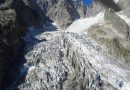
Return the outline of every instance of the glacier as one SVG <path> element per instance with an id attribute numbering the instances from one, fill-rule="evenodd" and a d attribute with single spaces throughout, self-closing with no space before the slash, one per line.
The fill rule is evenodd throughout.
<path id="1" fill-rule="evenodd" d="M 104 19 L 104 13 L 100 12 L 97 16 L 84 19 L 80 19 L 76 21 L 67 28 L 66 31 L 53 31 L 40 32 L 40 30 L 36 30 L 34 27 L 30 27 L 26 38 L 24 39 L 28 42 L 27 48 L 31 47 L 25 56 L 27 63 L 25 63 L 25 66 L 28 67 L 28 72 L 26 77 L 26 81 L 19 86 L 19 89 L 24 90 L 39 90 L 42 88 L 46 90 L 62 90 L 60 89 L 67 90 L 71 90 L 72 88 L 70 84 L 77 89 L 79 90 L 83 89 L 81 87 L 87 88 L 90 90 L 103 90 L 101 89 L 110 90 L 129 90 L 130 88 L 130 71 L 126 69 L 126 68 L 116 61 L 110 57 L 105 56 L 97 51 L 94 43 L 97 43 L 95 42 L 90 41 L 92 40 L 86 38 L 83 33 L 84 30 L 86 30 L 93 25 L 98 23 L 99 25 Z M 74 79 L 74 82 L 78 83 L 77 86 L 73 86 L 73 81 L 70 81 Z M 84 86 L 80 85 L 79 82 L 81 80 Z M 57 30 L 59 29 L 57 24 L 53 23 L 57 28 Z M 31 45 L 30 42 L 35 42 L 32 47 L 32 43 Z M 106 86 L 109 85 L 110 87 Z M 28 85 L 28 87 L 25 86 Z"/>

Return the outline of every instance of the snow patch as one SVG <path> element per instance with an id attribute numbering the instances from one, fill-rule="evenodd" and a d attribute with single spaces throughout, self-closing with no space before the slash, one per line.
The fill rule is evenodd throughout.
<path id="1" fill-rule="evenodd" d="M 59 26 L 56 22 L 53 22 L 52 25 L 53 25 L 58 28 L 57 29 L 59 32 L 61 30 Z"/>
<path id="2" fill-rule="evenodd" d="M 34 68 L 35 70 L 36 66 L 31 66 L 30 68 L 29 66 L 28 73 L 30 73 Z"/>
<path id="3" fill-rule="evenodd" d="M 114 0 L 115 3 L 118 3 L 120 1 L 118 0 Z"/>
<path id="4" fill-rule="evenodd" d="M 77 20 L 72 23 L 66 30 L 67 32 L 80 33 L 78 34 L 82 33 L 82 32 L 90 27 L 95 24 L 103 21 L 104 19 L 104 13 L 102 12 L 100 12 L 97 16 L 88 18 L 80 19 Z"/>

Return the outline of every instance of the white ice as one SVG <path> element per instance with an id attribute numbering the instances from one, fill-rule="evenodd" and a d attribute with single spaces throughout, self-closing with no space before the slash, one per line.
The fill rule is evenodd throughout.
<path id="1" fill-rule="evenodd" d="M 71 32 L 81 34 L 82 32 L 90 27 L 95 24 L 103 21 L 104 19 L 104 13 L 102 12 L 100 12 L 97 16 L 93 17 L 85 18 L 79 19 L 75 21 L 68 27 L 66 31 L 69 32 Z"/>

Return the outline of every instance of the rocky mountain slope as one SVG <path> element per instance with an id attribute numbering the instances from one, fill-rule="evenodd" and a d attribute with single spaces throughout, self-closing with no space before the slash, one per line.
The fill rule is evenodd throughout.
<path id="1" fill-rule="evenodd" d="M 87 17 L 94 16 L 101 12 L 102 11 L 103 11 L 109 8 L 110 9 L 111 9 L 117 12 L 121 10 L 121 6 L 115 3 L 119 3 L 117 1 L 111 0 L 108 1 L 104 0 L 106 1 L 102 0 L 93 0 L 93 2 L 88 5 L 85 5 L 83 2 L 83 0 L 73 0 L 74 4 L 75 7 L 77 11 L 81 17 Z"/>
<path id="2" fill-rule="evenodd" d="M 79 13 L 80 17 L 85 17 L 87 13 L 88 6 L 85 6 L 82 0 L 72 0 L 74 4 L 74 6 L 77 12 Z"/>
<path id="3" fill-rule="evenodd" d="M 35 10 L 33 10 L 29 7 L 21 0 L 17 1 L 18 0 L 3 0 L 0 4 L 0 74 L 0 89 L 7 85 L 10 81 L 8 81 L 8 76 L 13 72 L 9 73 L 10 69 L 14 68 L 12 66 L 12 65 L 15 66 L 17 61 L 14 60 L 16 60 L 18 55 L 22 53 L 20 51 L 24 44 L 22 39 L 21 39 L 24 34 L 25 31 L 27 27 L 31 25 L 35 25 L 37 22 L 37 26 L 38 24 L 39 26 L 40 18 L 38 14 L 36 18 L 36 15 L 34 13 Z"/>
<path id="4" fill-rule="evenodd" d="M 129 5 L 128 0 L 123 1 L 123 0 L 116 1 L 110 0 L 94 0 L 90 6 L 84 6 L 81 0 L 74 1 L 68 0 L 4 0 L 0 2 L 0 74 L 0 90 L 130 90 L 130 68 L 129 64 L 130 58 L 130 50 L 129 45 L 130 29 L 129 24 L 130 22 L 128 13 L 124 13 L 129 9 Z M 80 19 L 80 17 L 88 17 L 84 18 Z M 119 11 L 121 12 L 114 12 Z"/>
<path id="5" fill-rule="evenodd" d="M 74 7 L 73 2 L 70 0 L 37 0 L 37 3 L 38 5 L 44 13 L 48 17 L 52 20 L 56 22 L 60 27 L 64 29 L 65 28 L 70 25 L 73 21 L 79 18 L 79 15 Z"/>
<path id="6" fill-rule="evenodd" d="M 9 9 L 9 6 L 8 6 L 10 3 L 11 2 L 6 2 L 7 6 L 5 6 L 5 4 L 1 5 L 0 10 L 0 74 L 1 72 L 0 77 L 0 88 L 4 77 L 6 73 L 7 68 L 7 64 L 8 64 L 14 61 L 14 58 L 16 58 L 16 53 L 18 53 L 18 50 L 21 44 L 20 41 L 20 33 L 18 33 L 22 31 L 19 28 L 19 31 L 16 27 L 16 11 L 15 13 L 14 9 Z"/>
<path id="7" fill-rule="evenodd" d="M 117 15 L 113 12 L 106 12 L 104 16 L 104 22 L 103 22 L 100 24 L 93 25 L 90 29 L 85 32 L 87 35 L 89 37 L 99 44 L 98 48 L 96 49 L 99 51 L 101 51 L 101 53 L 105 53 L 104 54 L 109 56 L 112 57 L 123 65 L 127 67 L 129 69 L 130 66 L 129 65 L 130 57 L 129 59 L 130 53 L 129 54 L 130 47 L 129 45 L 130 41 L 129 39 L 130 35 L 129 37 L 130 30 L 129 25 Z"/>

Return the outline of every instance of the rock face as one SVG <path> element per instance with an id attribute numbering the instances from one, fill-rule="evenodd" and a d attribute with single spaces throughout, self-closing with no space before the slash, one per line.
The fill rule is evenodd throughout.
<path id="1" fill-rule="evenodd" d="M 117 3 L 113 1 L 115 0 L 108 0 L 110 1 L 104 0 L 93 0 L 93 2 L 89 5 L 87 5 L 83 4 L 83 0 L 73 0 L 74 4 L 75 7 L 77 11 L 81 17 L 85 17 L 94 16 L 98 14 L 99 12 L 104 11 L 109 8 L 110 9 L 111 9 L 117 12 L 121 10 L 121 7 L 117 4 L 115 4 Z"/>
<path id="2" fill-rule="evenodd" d="M 118 3 L 114 1 L 116 0 L 108 0 L 110 1 L 106 0 L 96 0 L 101 3 L 104 7 L 112 9 L 117 12 L 121 10 L 121 6 L 120 8 L 119 5 L 115 3 Z"/>
<path id="3" fill-rule="evenodd" d="M 88 33 L 87 31 L 87 36 L 89 37 L 99 44 L 99 48 L 96 48 L 100 51 L 106 55 L 107 55 L 113 58 L 118 61 L 123 65 L 127 67 L 129 69 L 130 65 L 129 67 L 130 57 L 129 59 L 130 53 L 129 54 L 130 46 L 129 47 L 130 39 L 129 41 L 130 34 L 130 29 L 127 23 L 123 20 L 117 15 L 113 12 L 106 11 L 108 12 L 105 13 L 104 20 L 105 20 L 102 24 L 98 24 L 91 27 L 89 31 L 87 29 Z"/>
<path id="4" fill-rule="evenodd" d="M 99 2 L 95 0 L 92 4 L 92 6 L 90 7 L 88 7 L 87 11 L 87 15 L 88 17 L 97 15 L 99 13 L 104 11 L 105 9 L 106 11 L 106 7 L 105 7 Z"/>
<path id="5" fill-rule="evenodd" d="M 80 17 L 86 17 L 87 11 L 87 10 L 89 6 L 84 5 L 82 0 L 72 0 L 75 8 L 78 13 L 79 13 Z"/>
<path id="6" fill-rule="evenodd" d="M 8 62 L 9 63 L 11 63 L 16 56 L 17 51 L 20 45 L 20 37 L 19 39 L 20 35 L 19 36 L 20 29 L 19 31 L 16 27 L 16 14 L 14 10 L 12 9 L 8 9 L 9 6 L 7 7 L 4 6 L 6 4 L 8 4 L 11 2 L 8 2 L 4 4 L 3 5 L 3 7 L 0 7 L 0 74 L 1 72 L 0 77 L 0 86 L 1 88 L 1 84 L 5 74 Z"/>
<path id="7" fill-rule="evenodd" d="M 34 11 L 36 10 L 33 10 L 27 6 L 25 4 L 22 0 L 16 1 L 18 0 L 2 0 L 2 2 L 0 2 L 0 89 L 3 90 L 4 87 L 9 84 L 11 80 L 8 80 L 9 76 L 13 75 L 11 74 L 13 73 L 9 70 L 14 66 L 15 66 L 17 61 L 15 61 L 17 57 L 21 52 L 18 51 L 22 49 L 21 48 L 23 44 L 21 39 L 25 30 L 27 26 L 31 25 L 35 25 L 36 22 L 38 26 L 39 19 L 37 18 L 38 16 Z M 12 66 L 10 69 L 10 65 L 12 65 Z"/>
<path id="8" fill-rule="evenodd" d="M 123 9 L 129 9 L 129 7 L 130 1 L 128 0 L 119 0 L 118 3 L 121 7 L 122 6 Z"/>
<path id="9" fill-rule="evenodd" d="M 29 6 L 33 9 L 37 11 L 38 12 L 34 12 L 40 14 L 41 17 L 44 14 L 50 19 L 56 23 L 63 29 L 67 28 L 71 23 L 77 19 L 81 18 L 79 17 L 93 16 L 105 9 L 107 6 L 107 8 L 111 8 L 116 11 L 119 11 L 120 9 L 114 2 L 110 1 L 108 1 L 109 4 L 104 3 L 104 1 L 100 0 L 94 0 L 94 1 L 91 5 L 87 6 L 84 5 L 82 0 L 75 0 L 77 1 L 69 0 L 29 0 L 25 0 L 27 4 L 28 1 Z M 31 21 L 30 19 L 29 21 Z"/>
<path id="10" fill-rule="evenodd" d="M 56 22 L 61 28 L 65 28 L 69 25 L 75 20 L 79 18 L 79 15 L 74 7 L 74 6 L 71 0 L 37 0 L 37 3 L 42 10 L 45 14 L 45 15 L 51 19 L 52 20 Z"/>
<path id="11" fill-rule="evenodd" d="M 12 8 L 15 9 L 15 10 L 17 14 L 17 24 L 22 27 L 32 26 L 33 25 L 38 25 L 36 26 L 40 25 L 40 23 L 44 21 L 45 19 L 46 21 L 46 17 L 45 16 L 39 8 L 36 2 L 32 2 L 34 1 L 30 2 L 29 0 L 22 0 L 16 1 L 18 0 L 13 0 L 12 4 Z"/>
<path id="12" fill-rule="evenodd" d="M 126 15 L 126 16 L 130 18 L 130 14 L 128 13 L 130 10 L 130 5 L 129 7 L 130 1 L 128 0 L 119 0 L 118 4 L 123 8 L 123 12 L 122 13 Z"/>

